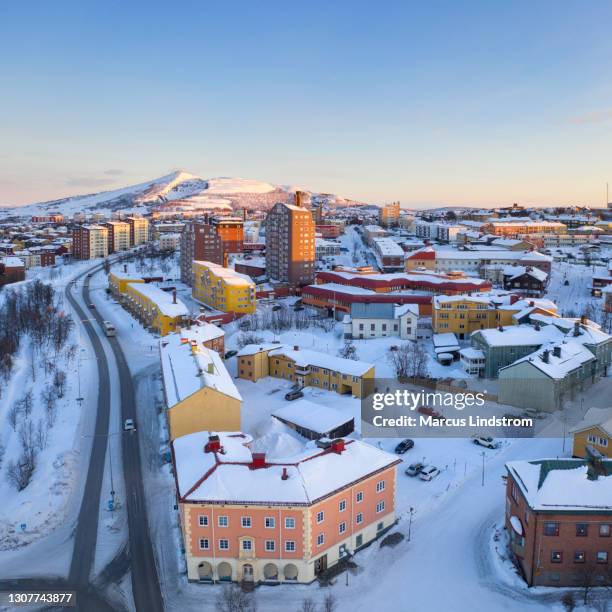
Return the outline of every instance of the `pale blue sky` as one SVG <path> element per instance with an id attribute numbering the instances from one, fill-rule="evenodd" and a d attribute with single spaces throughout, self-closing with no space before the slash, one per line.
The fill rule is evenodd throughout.
<path id="1" fill-rule="evenodd" d="M 180 167 L 203 177 L 239 176 L 327 191 L 378 203 L 399 198 L 404 205 L 464 204 L 493 205 L 518 201 L 525 204 L 576 203 L 603 206 L 606 180 L 612 181 L 612 5 L 611 1 L 407 2 L 135 2 L 92 1 L 27 2 L 0 4 L 0 204 L 17 204 L 112 188 L 148 180 Z"/>

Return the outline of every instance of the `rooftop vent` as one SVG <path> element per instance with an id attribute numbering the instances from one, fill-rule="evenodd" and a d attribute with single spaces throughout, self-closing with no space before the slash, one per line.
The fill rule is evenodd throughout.
<path id="1" fill-rule="evenodd" d="M 298 345 L 294 345 L 293 350 L 295 351 L 299 351 L 299 347 Z"/>
<path id="2" fill-rule="evenodd" d="M 553 349 L 553 355 L 558 358 L 562 357 L 561 356 L 561 347 L 559 346 L 555 346 Z"/>
<path id="3" fill-rule="evenodd" d="M 341 454 L 345 449 L 345 442 L 343 439 L 339 438 L 340 439 L 336 439 L 331 442 L 331 450 L 337 454 Z"/>
<path id="4" fill-rule="evenodd" d="M 286 467 L 283 467 L 281 478 L 283 480 L 287 480 L 289 477 L 289 475 Z"/>
<path id="5" fill-rule="evenodd" d="M 545 363 L 549 363 L 549 355 L 550 351 L 547 349 L 543 351 L 542 357 L 542 361 Z"/>
<path id="6" fill-rule="evenodd" d="M 215 435 L 210 435 L 207 443 L 204 448 L 205 453 L 213 452 L 217 452 L 221 451 L 221 446 L 220 439 L 218 435 L 214 434 Z"/>
<path id="7" fill-rule="evenodd" d="M 251 469 L 258 469 L 266 467 L 266 452 L 253 452 L 252 455 Z"/>
<path id="8" fill-rule="evenodd" d="M 573 335 L 576 337 L 581 335 L 580 328 L 580 323 L 579 321 L 575 321 Z"/>
<path id="9" fill-rule="evenodd" d="M 332 443 L 332 441 L 328 439 L 320 439 L 316 441 L 316 446 L 319 448 L 323 449 L 327 449 L 331 447 Z"/>

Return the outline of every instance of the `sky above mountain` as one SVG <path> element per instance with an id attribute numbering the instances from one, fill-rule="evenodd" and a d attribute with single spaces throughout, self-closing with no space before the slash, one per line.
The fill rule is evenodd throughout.
<path id="1" fill-rule="evenodd" d="M 0 21 L 0 53 L 11 61 L 1 62 L 0 129 L 0 205 L 22 204 L 117 188 L 149 180 L 183 166 L 200 176 L 244 176 L 275 184 L 296 184 L 365 201 L 382 202 L 399 199 L 404 206 L 528 204 L 575 203 L 603 206 L 606 181 L 612 180 L 612 79 L 611 3 L 597 0 L 587 3 L 516 0 L 512 3 L 440 0 L 428 3 L 396 2 L 266 2 L 94 3 L 66 0 L 60 3 L 10 3 L 3 6 Z"/>

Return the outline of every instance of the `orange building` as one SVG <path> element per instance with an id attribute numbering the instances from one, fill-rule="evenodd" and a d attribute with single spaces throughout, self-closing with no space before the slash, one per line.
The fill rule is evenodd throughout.
<path id="1" fill-rule="evenodd" d="M 396 465 L 401 462 L 397 457 L 358 440 L 322 441 L 285 461 L 281 459 L 267 460 L 265 453 L 251 451 L 252 441 L 247 434 L 198 432 L 175 439 L 172 444 L 172 452 L 187 566 L 188 580 L 211 581 L 244 581 L 258 583 L 309 583 L 326 570 L 378 538 L 395 524 Z"/>

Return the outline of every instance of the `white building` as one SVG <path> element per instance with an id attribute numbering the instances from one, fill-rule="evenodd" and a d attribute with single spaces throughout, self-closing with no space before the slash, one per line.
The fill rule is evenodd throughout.
<path id="1" fill-rule="evenodd" d="M 354 303 L 351 308 L 351 315 L 346 315 L 343 322 L 345 338 L 366 339 L 395 336 L 405 340 L 416 340 L 418 336 L 418 322 L 419 314 L 418 305 L 414 304 L 399 305 L 388 303 L 369 304 L 365 303 Z"/>

